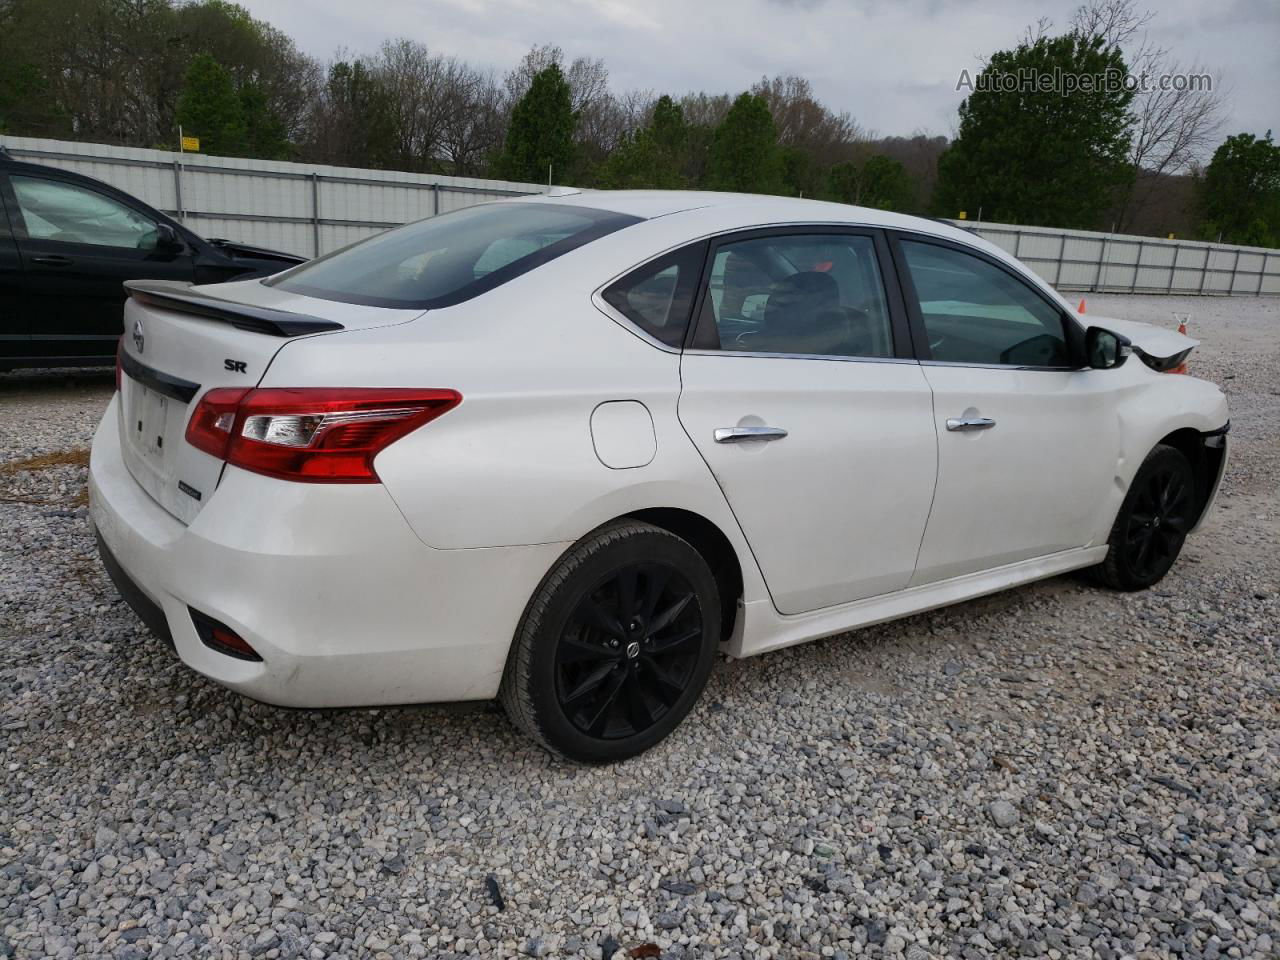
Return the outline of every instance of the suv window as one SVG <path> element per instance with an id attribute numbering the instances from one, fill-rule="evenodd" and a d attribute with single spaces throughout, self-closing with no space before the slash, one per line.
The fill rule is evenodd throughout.
<path id="1" fill-rule="evenodd" d="M 90 189 L 64 182 L 13 174 L 10 179 L 28 238 L 148 250 L 155 249 L 158 234 L 154 221 L 130 207 Z"/>
<path id="2" fill-rule="evenodd" d="M 603 299 L 640 328 L 658 340 L 675 348 L 682 344 L 687 327 L 706 250 L 706 243 L 698 243 L 658 258 L 638 268 L 614 283 L 603 292 Z"/>
<path id="3" fill-rule="evenodd" d="M 709 290 L 703 308 L 712 312 L 720 350 L 822 356 L 893 357 L 890 317 L 872 236 L 845 234 L 789 234 L 724 243 L 718 246 L 710 271 Z"/>
<path id="4" fill-rule="evenodd" d="M 639 221 L 638 217 L 574 205 L 532 202 L 481 204 L 402 226 L 316 259 L 264 282 L 282 289 L 325 299 L 375 306 L 427 309 L 460 303 L 604 235 Z"/>
<path id="5" fill-rule="evenodd" d="M 1062 313 L 1022 280 L 979 257 L 958 250 L 929 243 L 903 240 L 901 245 L 915 290 L 933 360 L 948 362 L 1024 366 L 1068 367 L 1070 362 Z"/>

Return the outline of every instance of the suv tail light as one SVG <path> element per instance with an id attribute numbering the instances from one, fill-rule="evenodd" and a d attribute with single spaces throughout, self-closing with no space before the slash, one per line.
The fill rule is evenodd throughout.
<path id="1" fill-rule="evenodd" d="M 439 389 L 319 388 L 215 388 L 204 394 L 187 424 L 186 439 L 192 446 L 238 467 L 282 479 L 309 482 L 379 483 L 372 464 L 375 456 L 394 441 L 457 406 L 462 398 L 456 391 Z"/>

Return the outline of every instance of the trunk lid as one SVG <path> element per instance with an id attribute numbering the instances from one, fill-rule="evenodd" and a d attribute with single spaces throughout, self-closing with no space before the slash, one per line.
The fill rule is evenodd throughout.
<path id="1" fill-rule="evenodd" d="M 279 350 L 295 339 L 407 322 L 423 312 L 419 310 L 399 310 L 337 303 L 286 292 L 250 280 L 216 285 L 196 286 L 179 282 L 131 281 L 125 285 L 131 295 L 125 305 L 123 334 L 120 345 L 121 381 L 118 427 L 126 466 L 139 485 L 168 512 L 186 524 L 192 521 L 217 486 L 224 462 L 185 443 L 185 431 L 191 413 L 205 392 L 216 387 L 256 387 Z"/>

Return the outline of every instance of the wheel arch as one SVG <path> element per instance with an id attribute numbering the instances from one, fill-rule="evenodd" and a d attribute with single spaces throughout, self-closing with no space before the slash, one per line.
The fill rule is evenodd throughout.
<path id="1" fill-rule="evenodd" d="M 1171 447 L 1183 454 L 1191 465 L 1195 480 L 1196 502 L 1196 511 L 1193 528 L 1199 524 L 1219 482 L 1225 451 L 1225 443 L 1214 444 L 1213 439 L 1225 437 L 1225 431 L 1204 432 L 1192 427 L 1182 427 L 1167 434 L 1156 443 Z"/>
<path id="2" fill-rule="evenodd" d="M 635 519 L 662 528 L 682 538 L 695 548 L 707 563 L 716 581 L 721 603 L 721 642 L 726 641 L 733 635 L 740 599 L 743 595 L 743 571 L 740 559 L 730 539 L 717 524 L 698 513 L 683 508 L 657 507 L 631 511 L 614 520 Z"/>

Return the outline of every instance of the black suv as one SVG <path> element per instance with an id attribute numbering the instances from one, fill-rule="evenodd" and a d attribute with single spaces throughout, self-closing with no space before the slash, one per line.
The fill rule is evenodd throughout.
<path id="1" fill-rule="evenodd" d="M 139 200 L 96 179 L 47 166 L 17 161 L 0 146 L 0 371 L 16 367 L 112 365 L 122 327 L 123 281 L 134 279 L 167 279 L 206 283 L 265 276 L 303 262 L 306 258 L 220 240 L 206 240 Z"/>

